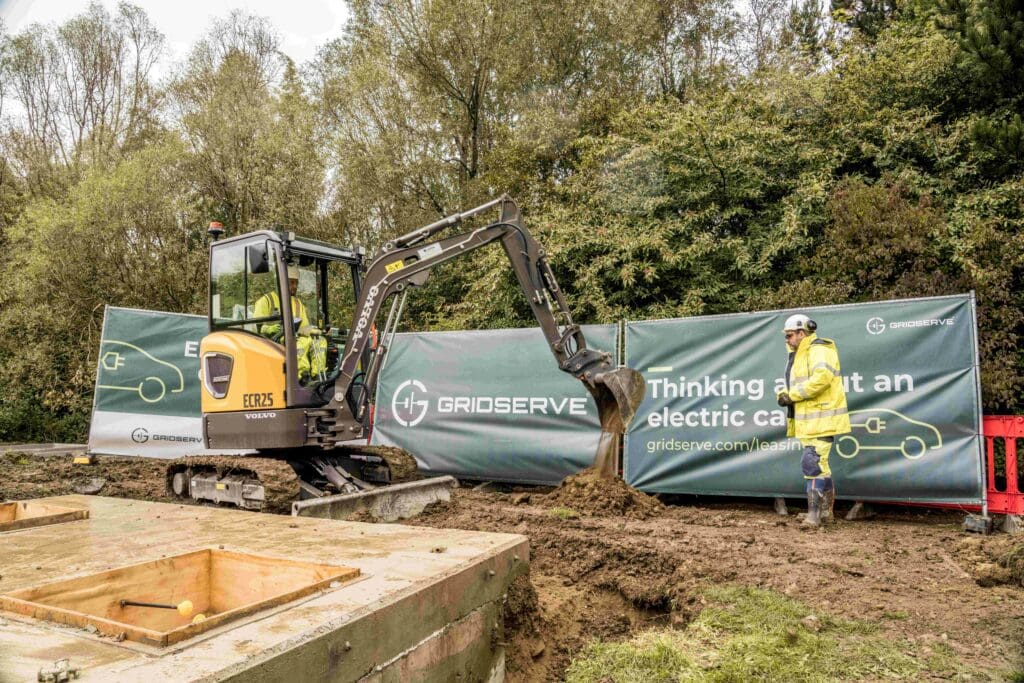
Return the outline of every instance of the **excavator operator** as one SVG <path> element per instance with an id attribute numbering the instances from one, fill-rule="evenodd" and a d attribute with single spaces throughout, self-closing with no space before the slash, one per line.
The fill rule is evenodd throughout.
<path id="1" fill-rule="evenodd" d="M 288 285 L 292 308 L 293 321 L 297 328 L 296 341 L 296 350 L 298 357 L 298 371 L 300 383 L 306 384 L 313 380 L 323 380 L 326 372 L 326 341 L 319 330 L 312 322 L 305 305 L 297 295 L 299 283 L 300 270 L 297 265 L 288 265 Z M 253 314 L 255 318 L 280 316 L 280 301 L 277 291 L 269 291 L 256 301 Z M 259 334 L 279 343 L 283 337 L 283 321 L 276 321 L 259 325 Z"/>

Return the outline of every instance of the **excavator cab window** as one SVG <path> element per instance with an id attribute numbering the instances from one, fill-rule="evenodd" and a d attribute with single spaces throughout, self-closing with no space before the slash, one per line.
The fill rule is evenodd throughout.
<path id="1" fill-rule="evenodd" d="M 281 318 L 279 307 L 261 305 L 261 300 L 278 291 L 276 269 L 268 266 L 273 255 L 265 239 L 215 245 L 211 252 L 210 275 L 210 320 L 212 329 L 238 328 L 255 333 L 262 333 L 263 329 L 276 324 L 280 328 Z"/>

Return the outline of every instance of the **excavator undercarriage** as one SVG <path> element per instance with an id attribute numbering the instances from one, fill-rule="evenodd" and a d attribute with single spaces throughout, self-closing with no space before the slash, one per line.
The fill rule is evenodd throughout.
<path id="1" fill-rule="evenodd" d="M 384 446 L 342 446 L 328 451 L 316 447 L 278 452 L 272 451 L 251 456 L 191 456 L 172 462 L 167 471 L 169 490 L 179 497 L 234 505 L 244 509 L 284 514 L 291 512 L 293 502 L 372 490 L 388 485 L 419 480 L 423 489 L 437 482 L 420 478 L 414 457 L 402 449 Z"/>

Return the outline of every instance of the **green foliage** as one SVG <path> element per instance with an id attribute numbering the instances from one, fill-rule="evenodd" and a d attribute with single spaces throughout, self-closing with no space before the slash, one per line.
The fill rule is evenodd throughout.
<path id="1" fill-rule="evenodd" d="M 964 107 L 983 112 L 971 123 L 970 134 L 979 151 L 981 164 L 987 172 L 1000 178 L 1019 173 L 1024 167 L 1024 126 L 1019 112 L 1024 99 L 1024 3 L 1020 0 L 941 0 L 939 4 L 942 13 L 938 18 L 938 24 L 960 47 L 959 60 L 972 99 Z"/>
<path id="2" fill-rule="evenodd" d="M 704 591 L 709 604 L 683 632 L 665 629 L 648 631 L 630 641 L 619 643 L 593 642 L 569 665 L 566 678 L 572 683 L 600 681 L 811 681 L 868 680 L 911 677 L 923 674 L 946 676 L 957 671 L 952 653 L 938 653 L 926 658 L 918 655 L 910 643 L 898 642 L 879 632 L 875 625 L 812 613 L 806 605 L 773 592 L 752 588 L 718 587 Z"/>
<path id="3" fill-rule="evenodd" d="M 834 18 L 851 28 L 856 30 L 871 39 L 876 38 L 900 9 L 900 3 L 895 0 L 832 0 L 832 13 Z"/>
<path id="4" fill-rule="evenodd" d="M 6 359 L 0 368 L 0 395 L 4 395 L 3 418 L 13 430 L 9 433 L 50 440 L 82 439 L 87 425 L 104 304 L 193 312 L 202 311 L 206 288 L 194 286 L 206 279 L 206 248 L 195 207 L 189 198 L 177 195 L 175 190 L 187 184 L 187 172 L 181 161 L 182 146 L 172 138 L 150 147 L 108 170 L 100 168 L 87 174 L 64 201 L 41 198 L 30 202 L 9 234 L 11 253 L 0 301 L 0 356 Z"/>

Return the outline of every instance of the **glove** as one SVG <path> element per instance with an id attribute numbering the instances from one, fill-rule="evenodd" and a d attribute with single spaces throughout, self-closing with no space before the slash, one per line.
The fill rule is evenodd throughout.
<path id="1" fill-rule="evenodd" d="M 794 402 L 787 392 L 783 391 L 777 394 L 777 401 L 778 405 L 782 407 L 786 407 L 790 406 L 794 404 Z"/>

